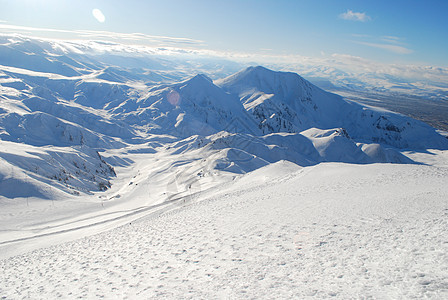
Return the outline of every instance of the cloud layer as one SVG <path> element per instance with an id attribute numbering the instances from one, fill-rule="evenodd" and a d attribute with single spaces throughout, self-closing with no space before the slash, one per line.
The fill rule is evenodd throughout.
<path id="1" fill-rule="evenodd" d="M 390 44 L 380 43 L 360 42 L 356 42 L 356 43 L 371 47 L 377 48 L 389 51 L 394 53 L 401 54 L 409 54 L 413 52 L 414 51 L 403 46 Z"/>
<path id="2" fill-rule="evenodd" d="M 403 38 L 395 36 L 385 36 L 377 37 L 369 35 L 361 34 L 352 34 L 352 37 L 356 39 L 350 42 L 362 45 L 379 49 L 385 50 L 393 53 L 400 54 L 409 54 L 415 52 L 407 46 Z"/>
<path id="3" fill-rule="evenodd" d="M 151 46 L 184 46 L 188 45 L 195 46 L 204 46 L 205 42 L 188 38 L 177 37 L 157 36 L 140 33 L 121 33 L 105 31 L 85 30 L 67 30 L 19 26 L 0 23 L 0 30 L 5 33 L 21 33 L 36 36 L 47 36 L 52 33 L 56 38 L 60 35 L 64 36 L 64 39 L 86 39 L 93 40 L 97 39 L 104 40 L 108 40 L 126 43 L 139 43 Z"/>

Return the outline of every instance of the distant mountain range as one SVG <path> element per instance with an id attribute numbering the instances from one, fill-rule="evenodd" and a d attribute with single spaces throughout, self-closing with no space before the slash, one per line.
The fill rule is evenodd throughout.
<path id="1" fill-rule="evenodd" d="M 179 163 L 175 166 L 201 178 L 214 170 L 241 174 L 280 160 L 287 160 L 302 166 L 307 166 L 326 161 L 356 163 L 414 163 L 400 150 L 448 149 L 448 140 L 427 124 L 396 113 L 361 105 L 320 89 L 295 73 L 274 71 L 261 67 L 250 67 L 222 79 L 214 80 L 202 74 L 186 78 L 194 68 L 208 70 L 214 67 L 205 63 L 199 67 L 161 58 L 99 52 L 87 44 L 83 49 L 63 42 L 45 41 L 11 36 L 0 40 L 0 195 L 8 198 L 32 196 L 47 198 L 68 194 L 90 193 L 108 189 L 117 175 L 113 167 L 127 165 L 125 152 L 116 154 L 119 149 L 132 149 L 133 153 L 166 153 L 163 159 Z M 202 159 L 207 159 L 207 163 L 194 168 L 190 167 Z M 180 164 L 186 155 L 196 158 Z M 231 69 L 221 71 L 230 74 Z"/>

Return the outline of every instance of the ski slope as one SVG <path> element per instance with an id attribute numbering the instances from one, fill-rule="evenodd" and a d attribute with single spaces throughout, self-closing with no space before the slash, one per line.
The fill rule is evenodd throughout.
<path id="1" fill-rule="evenodd" d="M 225 185 L 196 197 L 188 197 L 163 212 L 153 213 L 108 231 L 59 244 L 57 236 L 53 237 L 53 245 L 1 260 L 0 295 L 9 299 L 32 298 L 36 299 L 61 298 L 118 298 L 145 299 L 152 297 L 173 298 L 325 298 L 334 297 L 340 299 L 365 297 L 382 298 L 424 298 L 443 299 L 448 296 L 448 205 L 446 180 L 448 173 L 446 153 L 437 153 L 439 159 L 431 165 L 409 165 L 381 164 L 359 165 L 340 163 L 325 163 L 303 168 L 283 160 L 248 174 L 231 184 Z M 429 162 L 436 153 L 422 155 Z"/>

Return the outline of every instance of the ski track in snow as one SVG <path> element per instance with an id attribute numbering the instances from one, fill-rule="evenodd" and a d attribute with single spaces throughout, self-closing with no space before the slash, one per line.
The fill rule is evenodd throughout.
<path id="1" fill-rule="evenodd" d="M 0 296 L 6 299 L 91 298 L 114 298 L 147 299 L 151 297 L 170 298 L 330 298 L 423 298 L 448 299 L 448 189 L 446 182 L 448 171 L 445 167 L 417 165 L 353 165 L 334 163 L 327 163 L 307 168 L 269 180 L 259 175 L 272 173 L 280 164 L 268 167 L 265 171 L 247 175 L 233 185 L 219 190 L 210 198 L 185 205 L 156 217 L 143 218 L 110 231 L 34 251 L 0 261 Z"/>

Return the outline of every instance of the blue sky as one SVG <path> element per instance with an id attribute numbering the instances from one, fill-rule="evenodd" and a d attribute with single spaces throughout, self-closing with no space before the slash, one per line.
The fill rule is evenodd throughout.
<path id="1" fill-rule="evenodd" d="M 123 1 L 109 0 L 105 1 L 93 0 L 88 1 L 48 0 L 0 0 L 0 32 L 27 32 L 36 35 L 63 38 L 79 38 L 79 33 L 74 35 L 70 31 L 90 31 L 89 38 L 99 38 L 93 31 L 104 31 L 118 33 L 141 33 L 152 37 L 127 36 L 128 43 L 149 43 L 156 46 L 170 46 L 254 54 L 283 55 L 301 55 L 309 57 L 325 57 L 336 53 L 360 57 L 384 63 L 398 63 L 427 64 L 448 68 L 448 0 L 378 0 L 374 1 L 314 0 L 228 0 L 224 1 L 204 0 Z M 106 18 L 104 22 L 97 21 L 91 12 L 95 8 L 100 10 Z M 31 31 L 20 27 L 55 29 L 62 31 Z M 107 34 L 103 33 L 100 38 L 107 38 Z M 166 37 L 160 39 L 154 36 Z"/>

